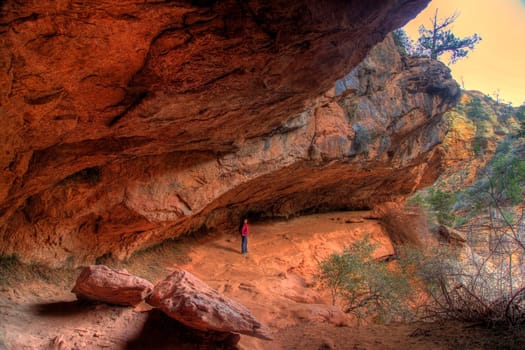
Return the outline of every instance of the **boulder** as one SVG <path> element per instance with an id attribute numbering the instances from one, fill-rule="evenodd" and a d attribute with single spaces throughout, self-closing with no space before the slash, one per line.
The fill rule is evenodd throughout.
<path id="1" fill-rule="evenodd" d="M 146 301 L 151 305 L 158 308 L 172 318 L 191 328 L 203 331 L 227 332 L 239 333 L 267 340 L 272 340 L 269 330 L 259 322 L 249 310 L 239 303 L 226 297 L 210 287 L 204 282 L 183 269 L 177 269 L 163 281 L 157 284 Z"/>
<path id="2" fill-rule="evenodd" d="M 91 265 L 84 268 L 77 279 L 72 292 L 76 294 L 77 298 L 103 302 L 120 305 L 129 305 L 134 306 L 142 302 L 151 292 L 153 288 L 153 284 L 146 280 L 128 273 L 125 269 L 121 270 L 115 270 L 103 265 Z"/>

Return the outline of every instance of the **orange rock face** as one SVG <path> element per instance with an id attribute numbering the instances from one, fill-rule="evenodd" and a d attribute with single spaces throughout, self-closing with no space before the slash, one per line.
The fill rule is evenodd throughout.
<path id="1" fill-rule="evenodd" d="M 229 227 L 248 211 L 267 216 L 286 216 L 301 212 L 337 208 L 361 208 L 407 196 L 416 189 L 432 183 L 440 171 L 439 145 L 445 128 L 440 116 L 457 98 L 458 88 L 444 65 L 426 60 L 401 59 L 390 41 L 380 46 L 355 70 L 372 46 L 418 13 L 429 1 L 305 1 L 233 2 L 198 1 L 156 2 L 102 1 L 16 2 L 8 0 L 1 4 L 0 107 L 3 125 L 0 131 L 0 255 L 18 254 L 22 260 L 54 264 L 91 262 L 109 254 L 122 259 L 138 249 L 193 230 Z M 349 74 L 334 93 L 334 81 L 352 70 Z"/>

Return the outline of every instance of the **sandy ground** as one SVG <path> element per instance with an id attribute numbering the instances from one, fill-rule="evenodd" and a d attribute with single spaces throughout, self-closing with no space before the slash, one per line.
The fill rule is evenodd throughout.
<path id="1" fill-rule="evenodd" d="M 375 254 L 381 256 L 391 254 L 394 249 L 378 222 L 362 220 L 362 216 L 368 213 L 335 213 L 324 215 L 314 215 L 288 221 L 252 224 L 247 255 L 240 255 L 240 241 L 237 235 L 225 235 L 213 238 L 211 242 L 203 242 L 193 247 L 190 253 L 191 263 L 182 266 L 210 284 L 212 287 L 247 306 L 257 317 L 274 331 L 276 340 L 272 343 L 248 337 L 242 337 L 239 347 L 245 349 L 286 349 L 293 348 L 287 341 L 287 331 L 303 324 L 314 323 L 329 324 L 330 328 L 351 322 L 336 308 L 331 306 L 329 296 L 321 294 L 316 285 L 315 275 L 317 271 L 318 262 L 331 253 L 341 251 L 343 247 L 369 234 L 372 241 L 377 243 L 378 248 Z M 309 348 L 306 343 L 297 347 L 303 349 Z"/>
<path id="2" fill-rule="evenodd" d="M 185 268 L 225 295 L 244 304 L 261 321 L 273 331 L 274 341 L 267 341 L 243 335 L 236 348 L 241 349 L 433 349 L 483 349 L 474 336 L 450 340 L 451 331 L 461 334 L 464 326 L 454 325 L 392 324 L 382 325 L 367 323 L 358 325 L 350 318 L 331 305 L 329 295 L 318 288 L 315 277 L 319 260 L 368 234 L 380 247 L 374 254 L 381 256 L 391 254 L 393 247 L 377 221 L 364 219 L 366 212 L 346 212 L 307 216 L 287 221 L 263 223 L 252 223 L 247 255 L 240 254 L 240 238 L 237 232 L 224 232 L 192 239 L 190 243 L 175 243 L 144 253 L 125 264 L 119 263 L 117 267 L 125 267 L 130 271 L 155 283 L 167 275 L 175 265 Z M 80 302 L 69 291 L 75 281 L 65 277 L 64 283 L 35 279 L 21 283 L 0 286 L 0 349 L 198 349 L 219 348 L 198 334 L 176 323 L 159 312 L 142 305 L 134 309 L 109 305 Z"/>

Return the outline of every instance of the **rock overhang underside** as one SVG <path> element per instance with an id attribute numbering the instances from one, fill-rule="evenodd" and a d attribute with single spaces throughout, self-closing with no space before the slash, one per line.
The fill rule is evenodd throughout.
<path id="1" fill-rule="evenodd" d="M 23 260 L 58 265 L 65 262 L 84 263 L 108 254 L 123 259 L 141 248 L 203 227 L 210 229 L 237 225 L 238 216 L 252 211 L 266 216 L 288 216 L 303 212 L 345 208 L 369 208 L 386 201 L 402 200 L 416 189 L 431 184 L 440 173 L 440 146 L 447 128 L 441 116 L 457 100 L 459 89 L 445 66 L 432 60 L 400 57 L 387 33 L 407 22 L 426 6 L 429 1 L 280 1 L 134 2 L 130 1 L 38 2 L 23 4 L 10 0 L 2 2 L 0 35 L 3 52 L 0 73 L 4 86 L 0 93 L 3 120 L 0 183 L 0 254 L 16 254 Z"/>

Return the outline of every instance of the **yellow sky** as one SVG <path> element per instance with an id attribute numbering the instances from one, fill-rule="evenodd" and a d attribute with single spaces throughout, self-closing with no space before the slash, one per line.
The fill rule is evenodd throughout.
<path id="1" fill-rule="evenodd" d="M 466 90 L 478 90 L 495 98 L 499 90 L 499 99 L 517 106 L 525 103 L 525 0 L 433 0 L 426 9 L 413 20 L 405 26 L 406 33 L 415 41 L 419 35 L 418 28 L 422 24 L 430 28 L 430 19 L 438 7 L 440 19 L 457 11 L 459 16 L 452 26 L 452 31 L 459 37 L 469 36 L 475 33 L 481 36 L 482 40 L 468 56 L 449 66 L 455 79 Z"/>

